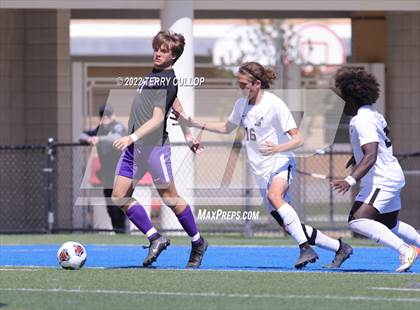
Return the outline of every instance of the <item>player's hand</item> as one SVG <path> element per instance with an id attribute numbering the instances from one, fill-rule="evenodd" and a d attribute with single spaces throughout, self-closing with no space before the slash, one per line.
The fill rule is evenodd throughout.
<path id="1" fill-rule="evenodd" d="M 279 152 L 279 145 L 277 144 L 275 144 L 269 141 L 265 141 L 260 145 L 259 149 L 260 153 L 264 156 L 269 156 Z"/>
<path id="2" fill-rule="evenodd" d="M 348 168 L 351 166 L 354 166 L 356 163 L 354 156 L 352 156 L 348 161 L 346 164 L 345 168 L 347 169 Z"/>
<path id="3" fill-rule="evenodd" d="M 200 141 L 196 138 L 194 136 L 190 135 L 191 136 L 186 137 L 186 142 L 187 140 L 188 145 L 192 152 L 196 153 L 194 154 L 199 154 L 203 152 L 205 147 L 201 146 Z"/>
<path id="4" fill-rule="evenodd" d="M 186 118 L 184 115 L 177 111 L 173 109 L 172 112 L 172 116 L 169 118 L 178 122 L 173 124 L 174 125 L 179 125 L 185 127 L 194 127 L 195 124 L 191 117 Z"/>
<path id="5" fill-rule="evenodd" d="M 133 142 L 130 137 L 131 136 L 123 136 L 125 137 L 118 138 L 118 139 L 114 141 L 113 146 L 116 149 L 121 151 L 125 150 L 128 146 L 132 144 Z"/>
<path id="6" fill-rule="evenodd" d="M 340 193 L 344 195 L 351 187 L 349 183 L 348 183 L 344 180 L 334 180 L 330 182 L 330 186 L 338 193 Z"/>

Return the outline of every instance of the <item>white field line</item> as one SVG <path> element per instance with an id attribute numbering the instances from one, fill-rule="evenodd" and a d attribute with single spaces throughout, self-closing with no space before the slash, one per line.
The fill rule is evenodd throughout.
<path id="1" fill-rule="evenodd" d="M 0 271 L 4 271 L 21 272 L 27 272 L 38 271 L 41 269 L 32 268 L 33 267 L 29 268 L 12 268 L 14 269 L 10 268 L 11 269 L 7 268 L 0 268 Z"/>
<path id="2" fill-rule="evenodd" d="M 420 292 L 420 288 L 408 288 L 386 287 L 370 287 L 369 289 L 375 290 L 390 291 L 410 292 Z"/>
<path id="3" fill-rule="evenodd" d="M 195 292 L 174 292 L 152 291 L 135 291 L 113 290 L 92 290 L 70 289 L 47 289 L 25 288 L 0 288 L 0 291 L 7 292 L 29 292 L 52 293 L 65 293 L 88 294 L 106 294 L 129 295 L 146 295 L 169 296 L 194 297 L 216 297 L 235 298 L 258 299 L 264 298 L 283 299 L 300 299 L 345 300 L 355 301 L 402 302 L 407 302 L 420 303 L 420 298 L 393 298 L 381 297 L 359 296 L 349 296 L 327 295 L 283 295 L 261 294 L 228 294 L 213 292 L 207 292 L 203 293 Z"/>

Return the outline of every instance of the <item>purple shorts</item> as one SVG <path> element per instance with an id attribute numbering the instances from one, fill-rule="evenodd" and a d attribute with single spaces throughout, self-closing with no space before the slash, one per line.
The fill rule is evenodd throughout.
<path id="1" fill-rule="evenodd" d="M 162 185 L 170 183 L 173 179 L 173 176 L 171 164 L 171 152 L 170 145 L 166 144 L 162 146 L 138 146 L 131 144 L 121 155 L 116 171 L 116 175 L 123 176 L 138 181 L 148 170 L 152 176 L 155 185 Z"/>

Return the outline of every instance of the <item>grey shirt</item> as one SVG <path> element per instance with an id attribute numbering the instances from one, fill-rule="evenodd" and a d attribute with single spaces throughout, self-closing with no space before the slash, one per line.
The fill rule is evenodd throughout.
<path id="1" fill-rule="evenodd" d="M 155 146 L 169 143 L 168 136 L 166 129 L 166 123 L 169 112 L 177 96 L 177 92 L 178 90 L 176 77 L 173 69 L 165 70 L 161 70 L 153 69 L 151 73 L 146 77 L 144 82 L 139 88 L 136 95 L 133 100 L 128 125 L 129 132 L 132 133 L 152 118 L 154 108 L 157 107 L 161 108 L 164 112 L 165 118 L 161 125 L 155 130 L 135 143 L 141 145 Z"/>
<path id="2" fill-rule="evenodd" d="M 112 188 L 114 179 L 115 169 L 122 152 L 113 148 L 113 142 L 120 137 L 127 135 L 127 131 L 125 127 L 121 122 L 114 121 L 107 126 L 102 125 L 90 130 L 85 131 L 80 135 L 79 140 L 82 143 L 87 143 L 88 137 L 93 136 L 98 136 L 99 142 L 97 145 L 98 156 L 101 164 L 101 167 L 97 174 L 98 178 L 102 181 L 102 186 L 105 188 Z"/>

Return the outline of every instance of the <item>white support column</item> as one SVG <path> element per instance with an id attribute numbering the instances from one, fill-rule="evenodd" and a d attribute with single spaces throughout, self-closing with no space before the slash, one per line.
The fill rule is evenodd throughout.
<path id="1" fill-rule="evenodd" d="M 175 73 L 179 80 L 191 81 L 194 77 L 194 70 L 193 19 L 194 13 L 192 0 L 166 0 L 161 11 L 161 26 L 162 30 L 169 30 L 184 35 L 186 43 L 183 54 L 177 61 L 174 66 Z M 191 206 L 193 211 L 193 195 L 194 177 L 193 156 L 187 146 L 182 146 L 178 147 L 172 147 L 172 167 L 178 192 Z M 194 116 L 194 87 L 190 86 L 178 86 L 178 96 L 187 115 Z M 177 219 L 171 210 L 164 206 L 161 210 L 161 221 L 162 229 L 182 229 Z M 171 142 L 185 142 L 183 135 L 178 126 L 173 126 L 170 121 L 167 126 Z"/>
<path id="2" fill-rule="evenodd" d="M 83 126 L 83 85 L 84 81 L 83 74 L 83 64 L 80 62 L 73 62 L 71 74 L 72 82 L 72 122 L 71 120 L 72 128 L 72 142 L 76 142 L 84 129 Z M 76 200 L 81 189 L 80 186 L 80 181 L 83 177 L 83 173 L 80 164 L 80 155 L 72 157 L 73 185 L 73 199 Z M 87 213 L 87 208 L 74 205 L 73 210 L 73 228 L 86 228 L 85 222 L 88 218 Z"/>
<path id="3" fill-rule="evenodd" d="M 174 69 L 178 78 L 186 78 L 184 79 L 194 78 L 194 57 L 193 34 L 193 0 L 184 0 L 180 1 L 176 0 L 166 0 L 163 8 L 161 11 L 161 28 L 164 30 L 170 30 L 182 34 L 185 38 L 185 42 L 186 42 L 183 54 L 177 61 L 174 66 Z M 181 100 L 184 108 L 189 116 L 194 114 L 194 87 L 179 87 L 178 96 Z"/>
<path id="4" fill-rule="evenodd" d="M 83 64 L 80 62 L 73 62 L 72 65 L 72 141 L 77 141 L 81 133 L 85 128 L 83 126 L 83 109 L 84 87 Z"/>

